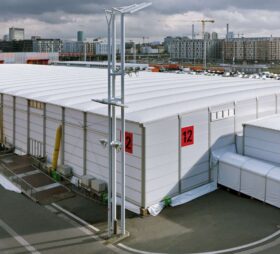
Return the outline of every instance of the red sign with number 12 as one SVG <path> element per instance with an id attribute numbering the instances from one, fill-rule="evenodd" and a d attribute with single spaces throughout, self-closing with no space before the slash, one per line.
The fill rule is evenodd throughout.
<path id="1" fill-rule="evenodd" d="M 181 129 L 181 147 L 189 146 L 194 144 L 194 126 L 187 126 L 189 127 L 185 127 Z"/>
<path id="2" fill-rule="evenodd" d="M 125 132 L 125 151 L 128 153 L 133 154 L 133 133 L 129 132 Z M 120 132 L 120 142 L 121 140 L 121 130 Z"/>

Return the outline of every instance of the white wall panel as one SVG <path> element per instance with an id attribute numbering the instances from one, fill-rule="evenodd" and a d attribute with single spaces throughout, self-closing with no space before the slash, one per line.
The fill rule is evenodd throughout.
<path id="1" fill-rule="evenodd" d="M 26 152 L 28 151 L 27 144 L 28 144 L 27 139 L 27 118 L 28 120 L 27 113 L 28 102 L 26 99 L 18 98 L 17 96 L 16 101 L 16 114 L 15 127 L 16 125 L 15 134 L 15 147 L 18 149 L 23 150 L 21 151 Z"/>
<path id="2" fill-rule="evenodd" d="M 234 103 L 229 103 L 231 104 L 221 105 L 217 107 L 211 107 L 211 113 L 213 112 L 217 112 L 221 114 L 221 119 L 215 121 L 211 121 L 211 127 L 210 125 L 211 135 L 211 149 L 213 150 L 221 148 L 235 143 L 235 124 L 234 113 L 235 115 L 234 107 Z M 229 116 L 228 113 L 225 117 L 225 112 L 233 112 L 233 116 Z"/>
<path id="3" fill-rule="evenodd" d="M 82 176 L 84 168 L 83 161 L 83 149 L 84 149 L 83 145 L 84 135 L 83 112 L 78 111 L 69 109 L 65 109 L 65 136 L 64 140 L 65 144 L 65 154 L 64 158 L 65 160 L 65 164 L 72 166 L 76 175 Z"/>
<path id="4" fill-rule="evenodd" d="M 145 170 L 146 168 L 146 207 L 159 202 L 165 197 L 175 195 L 179 193 L 179 188 L 178 179 L 179 175 L 178 168 L 179 167 L 178 160 L 179 156 L 178 123 L 178 117 L 171 118 L 155 122 L 145 126 L 146 132 L 145 161 L 146 165 Z"/>
<path id="5" fill-rule="evenodd" d="M 108 146 L 105 150 L 101 145 L 99 140 L 108 138 L 108 118 L 88 113 L 87 118 L 87 172 L 97 178 L 108 181 Z M 126 131 L 133 133 L 133 154 L 126 153 L 126 192 L 127 200 L 141 207 L 142 193 L 142 131 L 138 124 L 126 122 Z M 117 156 L 117 191 L 119 195 L 121 191 L 121 156 L 120 152 Z M 117 123 L 117 140 L 120 140 L 120 120 Z"/>
<path id="6" fill-rule="evenodd" d="M 194 130 L 193 137 L 193 142 L 195 143 L 182 147 L 181 148 L 181 188 L 182 192 L 193 189 L 195 187 L 203 184 L 209 180 L 209 136 L 208 113 L 208 109 L 204 109 L 199 111 L 193 112 L 182 116 L 181 121 L 181 128 L 193 126 Z"/>
<path id="7" fill-rule="evenodd" d="M 257 104 L 256 99 L 251 99 L 249 100 L 241 101 L 237 101 L 235 107 L 235 118 L 236 116 L 235 131 L 238 132 L 243 131 L 243 126 L 241 125 L 251 120 L 253 120 L 257 118 Z"/>
<path id="8" fill-rule="evenodd" d="M 244 152 L 246 156 L 249 156 L 254 158 L 261 159 L 275 163 L 280 163 L 280 131 L 271 130 L 259 127 L 254 126 L 246 125 L 244 132 Z"/>
<path id="9" fill-rule="evenodd" d="M 43 142 L 43 110 L 35 109 L 30 107 L 30 138 L 40 142 Z"/>
<path id="10" fill-rule="evenodd" d="M 13 144 L 13 97 L 8 95 L 4 95 L 3 114 L 4 135 L 5 138 L 7 143 L 12 144 Z"/>
<path id="11" fill-rule="evenodd" d="M 276 112 L 276 96 L 274 95 L 269 95 L 271 96 L 267 96 L 259 97 L 258 100 L 258 118 L 259 118 L 275 114 Z"/>

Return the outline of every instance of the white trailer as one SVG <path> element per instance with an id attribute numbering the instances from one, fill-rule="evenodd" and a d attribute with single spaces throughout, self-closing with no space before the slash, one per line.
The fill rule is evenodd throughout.
<path id="1" fill-rule="evenodd" d="M 141 72 L 137 75 L 126 76 L 126 95 L 128 107 L 126 116 L 127 122 L 126 196 L 126 200 L 140 208 L 146 208 L 159 202 L 166 197 L 173 197 L 186 192 L 216 181 L 214 171 L 210 166 L 211 150 L 235 144 L 235 134 L 241 131 L 244 122 L 263 116 L 276 114 L 279 110 L 280 82 L 275 80 L 253 80 L 249 79 L 183 75 L 171 73 L 157 73 Z M 89 173 L 100 180 L 108 181 L 108 151 L 100 145 L 99 140 L 106 138 L 108 134 L 107 107 L 90 100 L 107 98 L 107 71 L 101 69 L 52 66 L 16 65 L 1 65 L 0 69 L 1 117 L 1 126 L 2 140 L 13 145 L 22 152 L 35 155 L 42 154 L 51 161 L 55 138 L 56 128 L 61 124 L 63 131 L 59 163 L 71 165 L 77 178 Z M 120 157 L 118 157 L 118 179 L 117 192 L 120 193 Z M 120 136 L 120 122 L 118 122 L 118 136 Z"/>

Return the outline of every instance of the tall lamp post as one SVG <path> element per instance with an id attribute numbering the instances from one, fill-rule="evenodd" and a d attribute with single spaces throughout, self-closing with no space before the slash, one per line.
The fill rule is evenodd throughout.
<path id="1" fill-rule="evenodd" d="M 125 16 L 128 14 L 133 14 L 151 5 L 151 3 L 142 3 L 123 7 L 109 9 L 105 11 L 108 27 L 108 42 L 107 46 L 108 52 L 108 98 L 100 100 L 94 99 L 93 101 L 108 105 L 108 140 L 100 140 L 100 142 L 104 147 L 109 146 L 109 170 L 108 193 L 108 237 L 112 237 L 112 234 L 116 235 L 118 233 L 117 210 L 117 193 L 116 189 L 117 185 L 116 172 L 117 158 L 116 153 L 121 151 L 121 234 L 126 235 L 125 220 L 125 177 L 126 173 L 125 162 L 125 107 L 126 109 L 125 100 Z M 121 42 L 121 62 L 120 69 L 116 69 L 116 18 L 119 14 L 120 18 Z M 121 108 L 121 139 L 119 142 L 116 138 L 116 127 L 117 123 L 116 114 L 116 108 Z M 121 96 L 120 98 L 116 96 L 116 78 L 119 76 L 121 80 Z"/>

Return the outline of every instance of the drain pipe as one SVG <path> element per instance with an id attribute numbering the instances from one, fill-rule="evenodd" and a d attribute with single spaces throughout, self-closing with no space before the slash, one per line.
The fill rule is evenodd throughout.
<path id="1" fill-rule="evenodd" d="M 58 160 L 60 148 L 61 139 L 62 135 L 62 125 L 61 125 L 57 128 L 56 132 L 55 145 L 53 153 L 52 164 L 52 169 L 55 170 L 57 169 Z"/>

